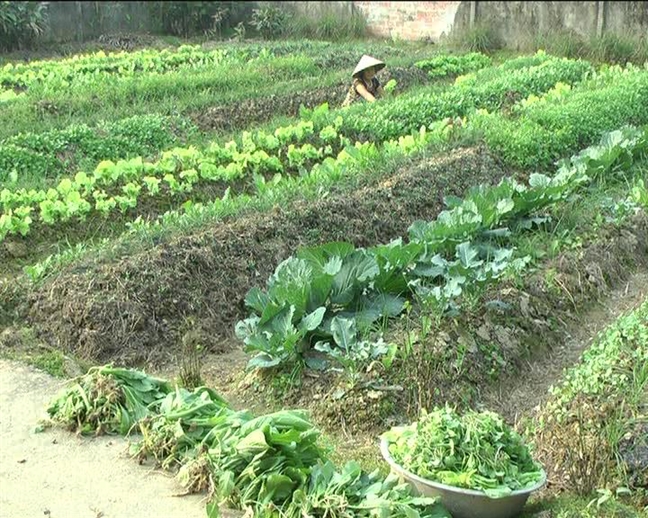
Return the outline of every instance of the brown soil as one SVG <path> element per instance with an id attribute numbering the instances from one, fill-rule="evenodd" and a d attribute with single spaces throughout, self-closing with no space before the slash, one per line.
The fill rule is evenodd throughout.
<path id="1" fill-rule="evenodd" d="M 320 201 L 298 201 L 291 207 L 277 207 L 270 213 L 256 213 L 221 223 L 202 232 L 174 238 L 135 255 L 101 263 L 86 262 L 70 266 L 31 295 L 29 317 L 43 339 L 51 345 L 96 361 L 110 360 L 128 364 L 160 358 L 172 351 L 182 336 L 186 317 L 192 317 L 205 345 L 212 350 L 227 350 L 224 340 L 232 335 L 234 323 L 246 315 L 242 301 L 250 287 L 262 286 L 278 264 L 301 246 L 339 240 L 349 241 L 358 246 L 374 245 L 405 235 L 410 224 L 416 219 L 433 219 L 443 208 L 444 195 L 461 195 L 472 185 L 497 181 L 506 174 L 484 148 L 456 150 L 424 161 L 397 173 L 384 175 L 380 181 L 362 179 L 355 190 L 334 190 Z"/>
<path id="2" fill-rule="evenodd" d="M 232 131 L 245 128 L 251 125 L 266 122 L 273 118 L 281 115 L 293 117 L 298 116 L 302 105 L 308 108 L 314 108 L 326 102 L 332 108 L 338 108 L 345 99 L 350 83 L 345 81 L 306 92 L 268 95 L 261 98 L 248 99 L 232 104 L 216 106 L 190 115 L 195 124 L 201 129 L 207 131 Z M 385 83 L 393 78 L 398 82 L 398 91 L 401 92 L 417 84 L 423 84 L 429 81 L 427 74 L 416 67 L 393 67 L 381 74 L 381 81 Z"/>
<path id="3" fill-rule="evenodd" d="M 168 474 L 152 470 L 151 466 L 140 466 L 135 459 L 129 458 L 127 441 L 119 437 L 82 438 L 61 429 L 54 429 L 39 433 L 33 432 L 40 420 L 47 417 L 45 409 L 63 385 L 62 381 L 16 362 L 0 360 L 0 443 L 2 447 L 2 459 L 0 463 L 0 517 L 100 518 L 161 516 L 171 518 L 200 518 L 205 516 L 205 494 L 197 494 L 178 497 L 184 490 Z M 224 514 L 231 518 L 238 515 Z"/>
<path id="4" fill-rule="evenodd" d="M 577 364 L 581 355 L 591 344 L 592 338 L 622 314 L 638 307 L 648 296 L 648 273 L 640 272 L 619 283 L 597 306 L 579 316 L 577 325 L 570 325 L 566 331 L 564 340 L 560 340 L 542 357 L 524 361 L 524 377 L 518 374 L 505 376 L 496 384 L 483 393 L 481 403 L 483 407 L 501 414 L 511 423 L 518 423 L 522 416 L 529 416 L 547 399 L 549 387 L 556 385 L 563 376 L 565 368 Z"/>

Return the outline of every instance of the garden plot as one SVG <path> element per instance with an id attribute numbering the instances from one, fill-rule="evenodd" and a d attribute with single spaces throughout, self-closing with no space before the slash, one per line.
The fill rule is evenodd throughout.
<path id="1" fill-rule="evenodd" d="M 75 266 L 41 288 L 53 296 L 35 295 L 34 317 L 49 315 L 47 324 L 69 351 L 103 359 L 118 358 L 136 361 L 156 353 L 164 355 L 186 330 L 175 328 L 185 312 L 191 311 L 202 336 L 216 347 L 226 350 L 231 346 L 234 325 L 244 314 L 241 296 L 272 272 L 274 265 L 289 256 L 297 246 L 352 239 L 358 247 L 392 239 L 403 234 L 413 219 L 435 217 L 441 209 L 443 195 L 459 195 L 474 182 L 497 182 L 504 173 L 484 149 L 460 149 L 445 156 L 421 161 L 398 172 L 389 171 L 358 180 L 359 184 L 349 188 L 333 186 L 324 199 L 296 203 L 287 210 L 277 209 L 268 214 L 254 214 L 232 218 L 206 231 L 190 236 L 180 236 L 167 244 L 125 258 L 116 265 L 113 261 L 88 264 L 89 270 Z M 88 281 L 118 289 L 112 297 L 85 295 Z M 126 320 L 119 325 L 128 335 L 100 331 L 115 325 L 115 310 L 117 306 L 130 309 L 121 313 Z M 80 313 L 87 314 L 85 322 L 72 323 Z M 462 175 L 460 182 L 447 182 L 454 175 Z M 169 305 L 168 297 L 172 292 L 175 303 Z"/>
<path id="2" fill-rule="evenodd" d="M 106 157 L 87 171 L 66 170 L 81 159 L 48 164 L 37 144 L 55 146 L 58 128 L 11 144 L 29 150 L 42 169 L 22 188 L 19 175 L 10 171 L 1 195 L 4 272 L 1 340 L 16 353 L 40 342 L 90 361 L 174 369 L 168 360 L 183 354 L 181 379 L 200 381 L 199 351 L 207 350 L 221 377 L 211 383 L 234 401 L 250 403 L 260 411 L 250 414 L 224 402 L 210 389 L 167 391 L 150 401 L 151 421 L 128 389 L 121 403 L 130 413 L 83 414 L 83 407 L 103 399 L 68 393 L 72 405 L 51 412 L 93 429 L 118 432 L 135 423 L 143 435 L 138 454 L 177 470 L 190 491 L 211 490 L 210 513 L 221 503 L 269 516 L 327 509 L 344 517 L 344 508 L 380 509 L 392 516 L 445 516 L 436 502 L 415 500 L 391 479 L 365 473 L 357 464 L 334 464 L 318 445 L 315 424 L 335 439 L 349 433 L 373 462 L 378 454 L 371 440 L 394 424 L 415 420 L 422 410 L 453 402 L 462 410 L 493 404 L 484 394 L 539 361 L 621 283 L 642 279 L 648 265 L 647 172 L 648 70 L 633 66 L 598 69 L 584 60 L 559 59 L 541 52 L 493 65 L 484 55 L 440 56 L 419 61 L 416 69 L 431 78 L 460 76 L 451 84 L 422 85 L 370 106 L 298 108 L 294 99 L 281 109 L 296 119 L 243 132 L 231 139 L 162 150 L 169 141 L 165 118 L 152 124 L 163 131 L 139 139 L 145 151 L 126 160 Z M 143 116 L 170 91 L 174 69 L 150 74 L 134 65 L 106 94 L 116 104 L 132 93 L 152 91 L 139 107 Z M 78 81 L 78 92 L 95 89 L 89 71 L 63 65 L 63 80 L 55 72 L 19 71 L 26 91 L 7 101 L 14 111 L 51 81 Z M 307 54 L 288 59 L 262 50 L 255 56 L 232 57 L 261 67 L 250 81 L 275 82 L 292 69 L 322 66 Z M 594 485 L 567 480 L 561 487 L 587 497 L 593 489 L 631 486 L 631 502 L 642 512 L 641 479 L 607 465 Z M 508 488 L 483 471 L 479 481 L 504 493 L 537 476 L 536 471 L 517 480 L 508 465 Z M 200 117 L 233 120 L 230 130 L 250 123 L 222 106 Z M 545 455 L 552 492 L 565 457 Z M 241 466 L 255 450 L 263 459 L 258 480 Z M 250 95 L 240 106 L 262 110 L 261 98 Z M 475 488 L 472 475 L 458 471 L 452 479 Z M 252 371 L 243 384 L 225 386 L 223 379 L 241 381 L 245 362 Z M 196 76 L 206 85 L 211 76 L 196 62 Z M 286 445 L 291 436 L 303 454 L 300 461 Z M 120 74 L 108 60 L 98 74 Z M 76 133 L 68 132 L 57 149 L 65 149 Z M 61 239 L 77 246 L 56 254 Z M 170 429 L 183 425 L 185 434 L 171 439 Z M 216 439 L 208 456 L 197 446 Z M 641 448 L 634 432 L 629 440 L 634 453 Z M 252 437 L 250 423 L 257 423 L 263 434 Z M 285 407 L 311 409 L 311 418 Z M 151 385 L 138 377 L 131 390 Z M 208 97 L 183 105 L 189 112 Z M 524 436 L 532 442 L 542 436 L 532 430 Z M 639 400 L 632 419 L 643 419 Z M 112 373 L 120 387 L 131 382 Z M 101 377 L 97 387 L 116 387 Z M 637 341 L 640 358 L 646 343 Z M 193 425 L 177 420 L 190 415 Z M 95 128 L 83 129 L 90 140 Z"/>
<path id="3" fill-rule="evenodd" d="M 130 220 L 138 224 L 171 205 L 179 205 L 190 209 L 202 204 L 200 188 L 207 185 L 206 197 L 214 197 L 219 190 L 229 196 L 231 189 L 245 191 L 248 187 L 255 191 L 282 190 L 293 181 L 308 183 L 314 178 L 341 175 L 350 167 L 368 167 L 368 161 L 393 156 L 405 156 L 430 143 L 448 140 L 442 124 L 436 123 L 437 130 L 419 134 L 418 127 L 427 124 L 434 127 L 435 118 L 462 115 L 478 108 L 493 108 L 505 102 L 511 92 L 526 94 L 543 93 L 557 81 L 577 82 L 592 66 L 585 62 L 550 58 L 540 54 L 540 64 L 528 67 L 523 60 L 511 74 L 511 66 L 500 66 L 495 74 L 484 69 L 487 78 L 476 87 L 459 83 L 438 96 L 432 96 L 433 103 L 422 93 L 403 96 L 361 117 L 357 109 L 344 110 L 344 118 L 336 111 L 317 109 L 305 114 L 307 119 L 269 131 L 244 132 L 241 137 L 224 144 L 212 143 L 203 150 L 192 147 L 171 149 L 155 162 L 145 161 L 140 157 L 124 161 L 102 161 L 91 174 L 80 172 L 71 177 L 61 179 L 56 188 L 28 189 L 24 188 L 2 189 L 3 215 L 1 237 L 18 235 L 29 238 L 33 228 L 44 228 L 45 239 L 76 241 L 75 233 L 68 228 L 76 222 L 94 234 L 92 220 L 88 228 L 86 220 L 100 214 L 99 225 L 109 216 L 120 215 L 124 225 Z M 351 145 L 354 139 L 368 137 L 379 142 Z M 65 234 L 56 231 L 63 225 Z M 153 212 L 145 209 L 153 205 Z"/>

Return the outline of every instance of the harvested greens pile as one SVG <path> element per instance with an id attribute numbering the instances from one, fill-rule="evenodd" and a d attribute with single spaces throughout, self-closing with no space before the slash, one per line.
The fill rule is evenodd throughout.
<path id="1" fill-rule="evenodd" d="M 327 458 L 327 454 L 318 444 L 320 433 L 302 411 L 282 411 L 258 417 L 246 411 L 235 411 L 213 390 L 203 386 L 190 391 L 147 376 L 142 372 L 108 367 L 93 368 L 85 375 L 72 381 L 70 386 L 47 409 L 53 420 L 83 433 L 129 433 L 133 428 L 141 433 L 141 439 L 133 445 L 133 454 L 141 461 L 152 458 L 165 469 L 176 469 L 178 479 L 188 492 L 210 491 L 211 500 L 207 507 L 208 518 L 220 517 L 220 505 L 246 510 L 252 516 L 296 518 L 309 517 L 346 518 L 359 517 L 448 518 L 449 514 L 435 499 L 412 497 L 409 485 L 399 483 L 395 476 L 381 477 L 378 472 L 365 473 L 356 462 L 348 462 L 340 472 Z"/>
<path id="2" fill-rule="evenodd" d="M 383 435 L 389 444 L 389 451 L 395 462 L 410 472 L 428 480 L 452 486 L 482 491 L 492 498 L 503 497 L 514 491 L 532 486 L 543 478 L 542 468 L 532 458 L 529 451 L 518 434 L 503 422 L 497 414 L 490 412 L 468 412 L 461 416 L 447 406 L 429 413 L 423 412 L 419 421 L 405 427 L 396 427 Z"/>
<path id="3" fill-rule="evenodd" d="M 156 405 L 171 391 L 171 386 L 165 381 L 150 377 L 139 371 L 109 366 L 91 368 L 88 373 L 74 380 L 52 403 L 47 410 L 53 421 L 66 425 L 70 430 L 83 434 L 118 434 L 126 435 L 137 422 L 155 409 Z"/>

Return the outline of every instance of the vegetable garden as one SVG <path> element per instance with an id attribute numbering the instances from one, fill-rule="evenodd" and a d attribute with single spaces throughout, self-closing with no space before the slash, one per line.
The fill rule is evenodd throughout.
<path id="1" fill-rule="evenodd" d="M 186 491 L 208 493 L 207 516 L 216 517 L 225 507 L 267 517 L 451 516 L 442 499 L 421 495 L 387 469 L 377 443 L 382 435 L 395 462 L 418 477 L 500 498 L 548 479 L 545 490 L 527 506 L 526 517 L 556 509 L 555 516 L 640 516 L 648 510 L 648 320 L 645 297 L 599 333 L 554 389 L 543 385 L 541 404 L 514 418 L 489 408 L 484 393 L 505 386 L 551 353 L 613 289 L 646 275 L 648 260 L 648 65 L 608 65 L 538 53 L 514 57 L 458 54 L 430 47 L 297 41 L 81 55 L 59 60 L 6 64 L 0 71 L 0 351 L 17 357 L 35 347 L 46 347 L 55 358 L 74 358 L 88 367 L 48 407 L 51 420 L 81 434 L 118 434 L 130 437 L 133 457 L 173 472 Z M 350 72 L 360 54 L 373 52 L 389 63 L 379 77 L 390 85 L 385 100 L 340 109 Z"/>

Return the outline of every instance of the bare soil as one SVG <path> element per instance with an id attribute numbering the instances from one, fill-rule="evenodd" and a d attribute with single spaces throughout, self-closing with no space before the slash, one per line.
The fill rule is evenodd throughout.
<path id="1" fill-rule="evenodd" d="M 80 438 L 64 430 L 48 429 L 41 433 L 33 432 L 41 418 L 46 417 L 46 406 L 64 383 L 46 374 L 16 362 L 0 360 L 0 444 L 3 452 L 0 458 L 0 517 L 89 518 L 124 518 L 128 517 L 149 518 L 205 518 L 204 495 L 173 496 L 183 491 L 169 476 L 140 465 L 128 456 L 126 439 L 116 437 Z"/>

